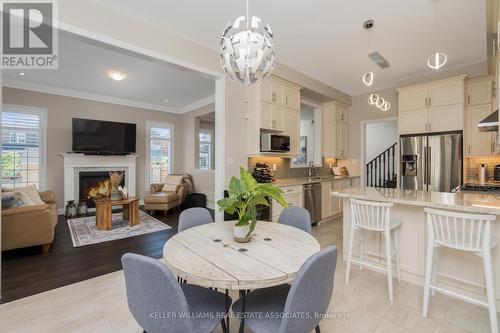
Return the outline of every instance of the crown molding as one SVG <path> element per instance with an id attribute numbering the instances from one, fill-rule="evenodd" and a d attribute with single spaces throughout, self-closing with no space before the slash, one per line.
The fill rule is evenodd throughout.
<path id="1" fill-rule="evenodd" d="M 149 103 L 141 102 L 125 99 L 117 98 L 109 96 L 84 92 L 75 90 L 55 87 L 51 86 L 13 80 L 3 80 L 2 86 L 50 94 L 83 99 L 107 103 L 127 106 L 152 110 L 165 112 L 179 114 L 184 113 L 183 109 L 174 108 L 161 106 Z"/>
<path id="2" fill-rule="evenodd" d="M 215 102 L 215 97 L 216 96 L 212 95 L 205 98 L 199 100 L 195 102 L 181 108 L 179 113 L 186 113 L 197 109 L 207 105 L 211 104 Z"/>

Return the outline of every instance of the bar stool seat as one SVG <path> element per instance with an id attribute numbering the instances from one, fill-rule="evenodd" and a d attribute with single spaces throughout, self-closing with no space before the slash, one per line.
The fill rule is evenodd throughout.
<path id="1" fill-rule="evenodd" d="M 427 245 L 424 290 L 422 316 L 427 317 L 431 293 L 433 295 L 437 292 L 474 304 L 488 308 L 489 312 L 491 332 L 498 333 L 498 323 L 494 285 L 492 251 L 498 243 L 498 239 L 491 235 L 491 221 L 495 221 L 496 217 L 492 215 L 469 214 L 425 208 L 427 224 Z M 487 302 L 482 301 L 437 285 L 436 279 L 437 273 L 438 254 L 437 248 L 445 247 L 470 253 L 481 257 L 483 262 L 485 285 Z M 467 281 L 460 278 L 463 282 Z"/>

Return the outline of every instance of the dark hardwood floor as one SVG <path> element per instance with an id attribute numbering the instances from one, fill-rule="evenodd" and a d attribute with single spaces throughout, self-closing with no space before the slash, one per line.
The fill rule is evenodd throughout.
<path id="1" fill-rule="evenodd" d="M 76 248 L 73 247 L 69 230 L 64 216 L 59 216 L 59 221 L 55 231 L 55 239 L 49 253 L 43 254 L 40 246 L 2 252 L 2 296 L 0 304 L 88 279 L 122 269 L 121 264 L 121 257 L 124 253 L 131 252 L 161 259 L 163 246 L 167 240 L 177 232 L 178 219 L 180 212 L 170 212 L 166 218 L 161 212 L 152 215 L 173 228 L 171 229 L 140 236 Z"/>

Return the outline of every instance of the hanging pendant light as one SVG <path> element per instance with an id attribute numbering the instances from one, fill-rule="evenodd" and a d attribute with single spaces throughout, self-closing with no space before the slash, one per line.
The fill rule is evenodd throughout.
<path id="1" fill-rule="evenodd" d="M 374 76 L 373 72 L 366 72 L 363 76 L 362 78 L 363 82 L 366 86 L 370 86 L 372 85 L 374 80 Z"/>
<path id="2" fill-rule="evenodd" d="M 367 86 L 371 86 L 374 82 L 374 74 L 372 71 L 368 71 L 363 74 L 362 78 L 362 82 Z M 367 32 L 368 35 L 367 40 L 368 38 L 367 43 L 368 53 L 370 53 L 370 31 L 369 31 L 374 25 L 374 21 L 372 20 L 368 20 L 363 23 L 363 27 Z M 368 68 L 372 67 L 371 66 L 371 61 L 369 60 L 368 64 Z"/>
<path id="3" fill-rule="evenodd" d="M 248 0 L 246 2 L 246 16 L 241 16 L 228 23 L 224 29 L 220 44 L 221 44 L 220 55 L 221 65 L 228 77 L 235 81 L 248 86 L 269 75 L 275 66 L 275 58 L 273 34 L 270 26 L 255 16 L 250 17 L 249 12 L 249 5 Z"/>
<path id="4" fill-rule="evenodd" d="M 390 102 L 386 101 L 385 99 L 374 93 L 373 93 L 369 95 L 368 102 L 370 105 L 374 105 L 375 106 L 384 112 L 389 110 L 391 105 L 390 106 Z"/>
<path id="5" fill-rule="evenodd" d="M 435 1 L 435 36 L 435 46 L 436 52 L 429 57 L 427 61 L 427 64 L 429 68 L 437 70 L 445 65 L 447 61 L 447 56 L 445 53 L 437 51 L 439 43 L 439 35 L 438 12 L 438 1 L 440 0 L 432 0 Z"/>

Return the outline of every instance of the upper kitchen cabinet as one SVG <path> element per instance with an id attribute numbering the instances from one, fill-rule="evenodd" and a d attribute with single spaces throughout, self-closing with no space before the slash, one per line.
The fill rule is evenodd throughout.
<path id="1" fill-rule="evenodd" d="M 332 158 L 344 159 L 348 157 L 347 141 L 348 135 L 348 106 L 338 102 L 331 102 L 323 104 L 323 157 Z"/>
<path id="2" fill-rule="evenodd" d="M 248 102 L 247 141 L 247 153 L 250 155 L 260 155 L 260 136 L 261 132 L 275 132 L 290 136 L 291 149 L 289 154 L 279 154 L 283 156 L 297 156 L 299 152 L 300 101 L 300 93 L 301 87 L 292 83 L 274 76 L 270 76 L 254 85 L 249 88 Z"/>
<path id="3" fill-rule="evenodd" d="M 459 76 L 442 80 L 396 89 L 399 93 L 399 130 L 400 134 L 412 134 L 458 130 L 463 130 L 464 124 L 464 114 L 465 76 Z"/>
<path id="4" fill-rule="evenodd" d="M 466 85 L 466 89 L 467 93 L 466 98 L 466 120 L 465 139 L 466 143 L 465 148 L 465 153 L 467 156 L 482 155 L 487 155 L 492 153 L 492 145 L 494 142 L 491 132 L 480 132 L 477 126 L 479 121 L 480 121 L 487 117 L 493 110 L 493 78 L 490 76 L 483 77 L 467 80 Z"/>

